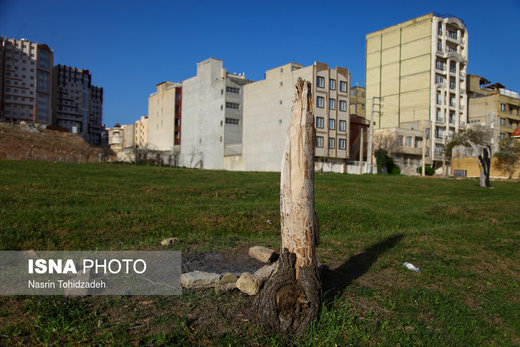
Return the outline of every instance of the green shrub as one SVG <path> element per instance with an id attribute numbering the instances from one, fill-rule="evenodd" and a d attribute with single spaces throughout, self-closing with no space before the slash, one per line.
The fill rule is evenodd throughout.
<path id="1" fill-rule="evenodd" d="M 435 170 L 431 167 L 429 166 L 425 166 L 425 173 L 427 176 L 431 176 L 435 174 Z M 420 167 L 417 168 L 417 173 L 422 174 L 422 168 Z"/>
<path id="2" fill-rule="evenodd" d="M 400 167 L 394 164 L 394 165 L 391 172 L 394 175 L 400 175 L 401 173 Z"/>

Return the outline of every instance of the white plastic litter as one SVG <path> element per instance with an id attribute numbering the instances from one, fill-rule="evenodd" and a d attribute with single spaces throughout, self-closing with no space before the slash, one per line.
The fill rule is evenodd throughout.
<path id="1" fill-rule="evenodd" d="M 407 262 L 404 262 L 403 265 L 404 266 L 410 270 L 417 272 L 420 272 L 420 269 L 416 267 L 412 264 Z"/>

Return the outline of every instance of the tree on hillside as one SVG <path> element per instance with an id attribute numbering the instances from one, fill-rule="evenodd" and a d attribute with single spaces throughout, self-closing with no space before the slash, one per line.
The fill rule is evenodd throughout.
<path id="1" fill-rule="evenodd" d="M 512 138 L 508 138 L 500 142 L 498 152 L 494 154 L 497 159 L 494 165 L 496 169 L 507 171 L 509 175 L 510 180 L 516 167 L 520 166 L 520 141 L 516 141 Z"/>
<path id="2" fill-rule="evenodd" d="M 483 187 L 490 188 L 491 187 L 489 179 L 491 163 L 492 149 L 491 150 L 492 142 L 492 130 L 491 128 L 479 125 L 475 125 L 462 131 L 459 133 L 454 135 L 453 139 L 448 144 L 446 150 L 447 150 L 447 154 L 451 156 L 451 152 L 455 146 L 471 147 L 478 158 L 480 170 L 480 186 Z"/>
<path id="3" fill-rule="evenodd" d="M 375 150 L 382 150 L 386 151 L 388 155 L 392 155 L 398 152 L 401 147 L 395 134 L 383 133 L 379 133 L 374 135 L 373 140 Z"/>

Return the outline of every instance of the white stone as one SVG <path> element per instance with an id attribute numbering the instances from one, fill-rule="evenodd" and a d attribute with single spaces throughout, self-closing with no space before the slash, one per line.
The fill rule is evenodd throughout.
<path id="1" fill-rule="evenodd" d="M 264 281 L 265 280 L 271 275 L 276 268 L 277 264 L 275 263 L 274 263 L 270 265 L 266 265 L 256 271 L 254 274 L 256 276 L 262 280 Z"/>
<path id="2" fill-rule="evenodd" d="M 216 273 L 211 273 L 199 271 L 192 271 L 194 272 L 185 273 L 181 274 L 181 284 L 183 288 L 191 289 L 215 287 L 215 285 L 219 282 L 221 275 Z"/>
<path id="3" fill-rule="evenodd" d="M 161 241 L 161 245 L 165 246 L 169 245 L 173 245 L 178 242 L 179 242 L 179 239 L 175 237 L 170 237 L 172 238 L 168 238 Z"/>
<path id="4" fill-rule="evenodd" d="M 254 246 L 249 249 L 249 256 L 258 260 L 265 263 L 269 263 L 273 258 L 275 253 L 273 250 L 262 246 Z"/>
<path id="5" fill-rule="evenodd" d="M 256 276 L 252 274 L 245 272 L 240 277 L 237 281 L 236 284 L 236 288 L 240 290 L 242 292 L 248 295 L 256 295 L 258 292 L 262 283 L 262 280 Z"/>

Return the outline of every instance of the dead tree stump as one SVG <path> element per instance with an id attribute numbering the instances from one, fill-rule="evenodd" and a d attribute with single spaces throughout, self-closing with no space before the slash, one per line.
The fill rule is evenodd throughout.
<path id="1" fill-rule="evenodd" d="M 314 150 L 315 144 L 314 109 L 310 82 L 306 82 L 300 78 L 297 83 L 290 124 L 281 170 L 280 212 L 281 222 L 281 250 L 277 268 L 268 280 L 256 299 L 255 304 L 259 319 L 276 331 L 286 333 L 301 333 L 314 320 L 318 317 L 321 304 L 321 283 L 319 277 L 315 249 L 319 240 L 318 223 L 314 208 Z"/>

